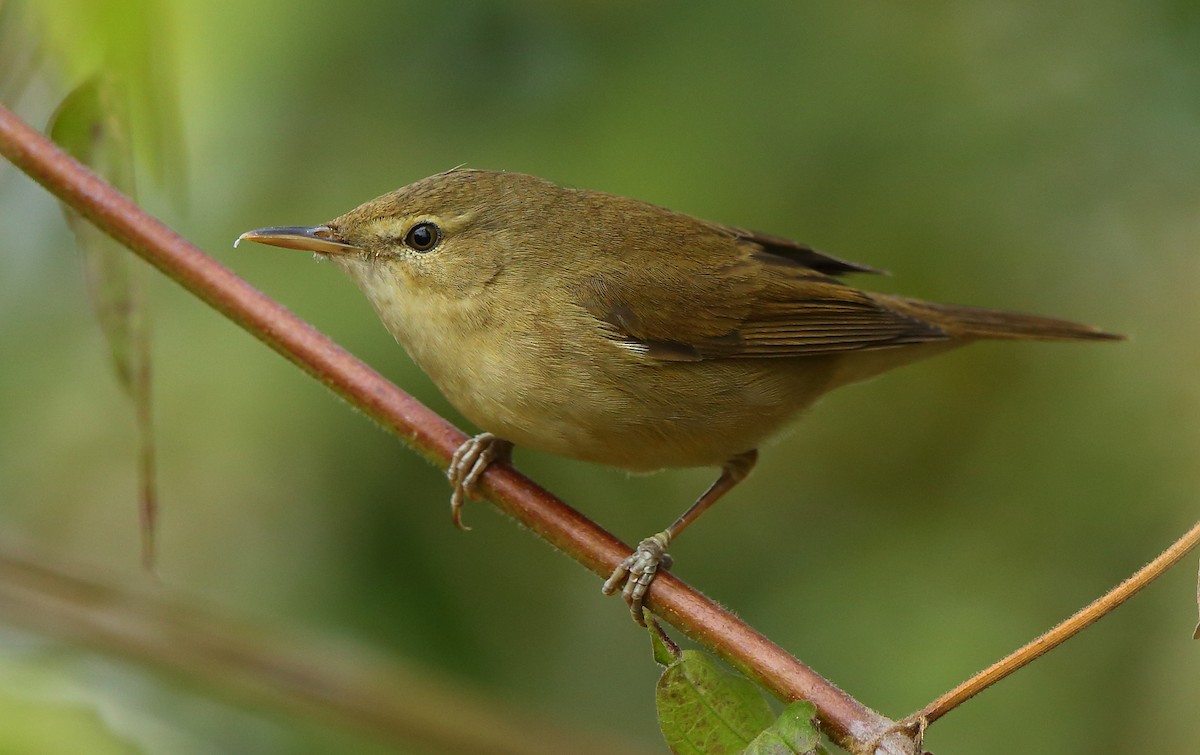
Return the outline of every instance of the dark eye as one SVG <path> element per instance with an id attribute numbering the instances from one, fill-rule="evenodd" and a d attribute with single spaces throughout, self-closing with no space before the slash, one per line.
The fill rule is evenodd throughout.
<path id="1" fill-rule="evenodd" d="M 416 251 L 423 252 L 429 251 L 439 242 L 441 235 L 439 228 L 434 223 L 422 222 L 412 227 L 405 237 L 405 244 Z"/>

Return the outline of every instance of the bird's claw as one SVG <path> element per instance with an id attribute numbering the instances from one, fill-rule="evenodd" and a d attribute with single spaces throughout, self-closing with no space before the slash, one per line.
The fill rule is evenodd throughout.
<path id="1" fill-rule="evenodd" d="M 672 559 L 666 550 L 671 538 L 670 532 L 664 531 L 643 540 L 632 553 L 617 566 L 602 587 L 603 594 L 612 595 L 620 586 L 622 597 L 629 606 L 633 619 L 639 624 L 644 626 L 643 606 L 646 594 L 660 567 L 668 569 L 672 566 Z"/>
<path id="2" fill-rule="evenodd" d="M 477 498 L 477 481 L 490 465 L 498 461 L 507 462 L 511 459 L 512 443 L 486 432 L 475 436 L 462 444 L 455 452 L 447 469 L 447 476 L 452 487 L 451 504 L 452 520 L 458 529 L 469 530 L 462 522 L 462 508 L 466 497 Z"/>

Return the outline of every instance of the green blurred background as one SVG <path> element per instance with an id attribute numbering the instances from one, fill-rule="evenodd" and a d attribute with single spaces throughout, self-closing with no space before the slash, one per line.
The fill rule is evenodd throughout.
<path id="1" fill-rule="evenodd" d="M 1193 2 L 986 3 L 556 2 L 362 2 L 179 0 L 163 5 L 168 30 L 148 65 L 176 87 L 185 152 L 165 191 L 144 180 L 141 200 L 183 234 L 439 411 L 462 422 L 394 343 L 347 279 L 303 254 L 230 244 L 249 227 L 322 222 L 380 193 L 457 164 L 535 173 L 560 183 L 630 195 L 703 217 L 800 239 L 836 255 L 892 270 L 893 277 L 856 282 L 924 298 L 1061 315 L 1131 335 L 1122 345 L 983 344 L 832 394 L 762 454 L 758 471 L 673 548 L 679 574 L 865 702 L 891 716 L 905 715 L 1092 599 L 1149 559 L 1194 521 L 1200 485 L 1200 298 L 1200 7 Z M 161 497 L 160 581 L 204 610 L 400 660 L 581 732 L 604 732 L 659 749 L 648 642 L 595 578 L 483 505 L 468 507 L 469 534 L 450 527 L 443 477 L 285 361 L 170 282 L 149 272 Z M 0 170 L 0 531 L 122 583 L 140 585 L 133 414 L 116 385 L 87 298 L 73 241 L 51 196 L 6 164 Z M 1094 629 L 934 725 L 927 745 L 936 752 L 1194 752 L 1200 735 L 1200 645 L 1189 638 L 1196 618 L 1194 557 Z M 238 704 L 147 670 L 55 644 L 15 625 L 0 634 L 0 709 L 29 704 L 14 687 L 96 710 L 113 738 L 149 752 L 389 752 L 361 734 Z M 712 479 L 714 469 L 640 477 L 519 450 L 517 466 L 628 542 L 662 528 Z M 73 80 L 44 74 L 7 104 L 40 127 Z M 32 23 L 37 13 L 8 13 L 9 24 Z"/>

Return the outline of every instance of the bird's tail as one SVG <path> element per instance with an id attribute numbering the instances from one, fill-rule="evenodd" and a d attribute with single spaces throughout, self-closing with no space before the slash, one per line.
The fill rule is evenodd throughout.
<path id="1" fill-rule="evenodd" d="M 1106 332 L 1094 327 L 1065 320 L 1034 315 L 963 306 L 940 304 L 894 296 L 877 294 L 873 296 L 887 307 L 938 327 L 954 338 L 973 339 L 1056 340 L 1122 340 L 1124 336 Z"/>

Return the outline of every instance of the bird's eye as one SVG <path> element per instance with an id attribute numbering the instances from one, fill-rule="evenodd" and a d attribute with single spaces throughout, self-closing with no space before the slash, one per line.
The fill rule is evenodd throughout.
<path id="1" fill-rule="evenodd" d="M 440 229 L 435 224 L 428 222 L 424 222 L 414 225 L 405 236 L 405 244 L 416 251 L 423 252 L 431 250 L 440 241 L 441 235 Z"/>

